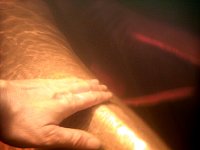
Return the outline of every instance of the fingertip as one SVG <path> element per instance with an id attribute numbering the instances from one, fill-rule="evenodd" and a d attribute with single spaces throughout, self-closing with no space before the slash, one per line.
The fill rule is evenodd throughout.
<path id="1" fill-rule="evenodd" d="M 99 80 L 95 79 L 91 79 L 90 82 L 94 84 L 99 84 Z"/>
<path id="2" fill-rule="evenodd" d="M 103 90 L 107 90 L 108 89 L 106 85 L 101 85 L 101 89 Z"/>
<path id="3" fill-rule="evenodd" d="M 113 96 L 114 95 L 110 92 L 106 92 L 106 97 L 108 98 L 112 98 Z"/>

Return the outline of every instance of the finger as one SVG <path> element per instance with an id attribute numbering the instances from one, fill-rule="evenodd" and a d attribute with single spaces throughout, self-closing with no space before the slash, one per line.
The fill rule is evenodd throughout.
<path id="1" fill-rule="evenodd" d="M 61 105 L 61 106 L 64 110 L 69 116 L 69 111 L 71 115 L 72 114 L 81 110 L 86 109 L 93 106 L 101 103 L 104 102 L 112 97 L 112 93 L 110 92 L 98 91 L 95 91 L 91 92 L 87 92 L 79 94 L 74 94 L 63 96 L 63 98 L 57 101 L 62 104 Z"/>
<path id="2" fill-rule="evenodd" d="M 43 89 L 44 90 L 52 91 L 52 93 L 59 92 L 83 92 L 91 90 L 105 90 L 108 88 L 105 86 L 96 86 L 99 85 L 99 81 L 95 79 L 89 80 L 85 80 L 77 78 L 65 78 L 63 79 L 39 79 L 21 80 L 12 80 L 7 82 L 8 84 L 9 85 L 20 88 L 20 89 L 27 90 Z"/>
<path id="3" fill-rule="evenodd" d="M 102 84 L 99 84 L 99 81 L 95 79 L 91 80 L 88 80 L 88 81 L 90 85 L 90 89 L 93 90 L 107 90 L 107 86 Z"/>
<path id="4" fill-rule="evenodd" d="M 54 92 L 52 97 L 54 98 L 52 99 L 58 99 L 62 98 L 63 95 L 69 94 L 71 93 L 76 94 L 84 92 L 95 91 L 105 91 L 107 90 L 107 86 L 103 85 L 99 85 L 97 80 L 92 80 L 88 81 L 84 81 L 75 83 L 73 83 L 71 85 L 64 87 L 54 87 L 53 93 Z"/>
<path id="5" fill-rule="evenodd" d="M 91 80 L 89 81 L 85 81 L 79 82 L 69 85 L 69 92 L 76 93 L 86 92 L 91 90 L 92 91 L 100 91 L 105 90 L 103 91 L 107 90 L 107 87 L 104 85 L 100 85 L 99 82 L 98 82 L 95 80 Z"/>
<path id="6" fill-rule="evenodd" d="M 85 149 L 98 149 L 101 145 L 99 140 L 92 135 L 84 131 L 80 130 L 65 128 L 54 125 L 50 125 L 45 127 L 44 126 L 45 133 L 48 133 L 45 136 L 45 138 L 41 144 L 40 147 L 45 148 L 53 147 L 60 148 L 66 148 Z"/>
<path id="7" fill-rule="evenodd" d="M 72 80 L 65 79 L 61 80 L 58 80 L 50 82 L 45 82 L 44 84 L 46 89 L 50 88 L 52 91 L 62 93 L 60 92 L 66 93 L 73 92 L 71 93 L 76 92 L 80 92 L 89 91 L 90 89 L 93 90 L 104 90 L 108 87 L 104 86 L 97 86 L 99 85 L 99 81 L 95 79 L 90 80 L 74 79 Z M 45 87 L 43 86 L 42 86 L 43 88 Z"/>
<path id="8" fill-rule="evenodd" d="M 45 81 L 46 85 L 50 86 L 48 85 L 61 86 L 65 86 L 65 87 L 74 83 L 78 83 L 87 82 L 95 84 L 98 84 L 99 82 L 97 79 L 85 80 L 78 78 L 66 78 L 62 79 L 46 79 Z"/>

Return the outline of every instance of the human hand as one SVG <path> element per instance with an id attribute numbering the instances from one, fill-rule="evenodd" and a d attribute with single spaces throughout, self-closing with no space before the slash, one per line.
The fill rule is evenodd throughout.
<path id="1" fill-rule="evenodd" d="M 49 148 L 58 147 L 65 148 L 63 147 L 79 148 L 96 149 L 100 147 L 100 142 L 92 135 L 84 131 L 76 129 L 65 128 L 58 126 L 62 121 L 74 113 L 105 101 L 111 98 L 112 94 L 108 92 L 106 86 L 98 84 L 98 80 L 83 80 L 75 78 L 71 78 L 69 79 L 60 79 L 56 80 L 50 79 L 17 80 L 10 81 L 0 80 L 0 118 L 1 126 L 0 124 L 1 137 L 3 141 L 11 145 L 19 147 L 26 147 Z"/>

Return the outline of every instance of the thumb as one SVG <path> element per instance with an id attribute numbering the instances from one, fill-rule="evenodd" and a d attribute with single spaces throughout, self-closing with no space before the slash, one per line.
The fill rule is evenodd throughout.
<path id="1" fill-rule="evenodd" d="M 44 140 L 39 147 L 44 148 L 66 148 L 85 149 L 96 149 L 100 148 L 101 145 L 99 140 L 92 135 L 82 130 L 67 128 L 62 127 L 54 125 L 49 125 L 45 127 L 44 128 L 44 134 L 45 132 Z"/>

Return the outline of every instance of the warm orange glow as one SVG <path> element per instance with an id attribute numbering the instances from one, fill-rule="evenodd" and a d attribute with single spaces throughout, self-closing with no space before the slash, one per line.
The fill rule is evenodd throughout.
<path id="1" fill-rule="evenodd" d="M 142 140 L 127 127 L 126 126 L 122 126 L 118 128 L 117 131 L 118 135 L 122 137 L 123 141 L 123 143 L 126 143 L 126 141 L 132 141 L 134 149 L 135 150 L 146 150 L 147 146 L 145 142 Z"/>
<path id="2" fill-rule="evenodd" d="M 98 108 L 97 115 L 99 118 L 100 119 L 104 119 L 106 115 L 106 118 L 108 119 L 105 119 L 110 121 L 106 123 L 109 128 L 104 132 L 108 132 L 112 134 L 117 134 L 116 138 L 118 138 L 117 141 L 120 141 L 120 144 L 125 146 L 127 149 L 132 150 L 146 150 L 150 149 L 148 145 L 145 140 L 142 139 L 142 137 L 140 137 L 139 133 L 133 132 L 136 131 L 129 128 L 129 127 L 112 112 L 106 107 L 105 106 L 101 106 Z"/>

